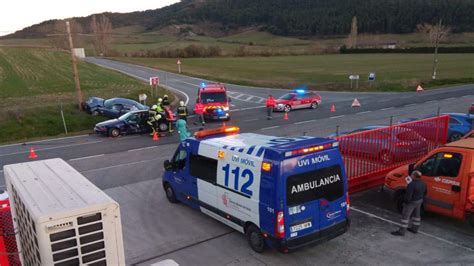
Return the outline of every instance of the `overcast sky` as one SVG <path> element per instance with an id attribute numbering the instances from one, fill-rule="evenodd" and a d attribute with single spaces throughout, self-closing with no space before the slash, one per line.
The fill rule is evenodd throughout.
<path id="1" fill-rule="evenodd" d="M 140 11 L 150 9 L 155 9 L 178 2 L 180 0 L 82 0 L 78 1 L 60 0 L 2 0 L 0 5 L 0 36 L 8 34 L 40 22 L 51 19 L 62 19 L 72 17 L 87 16 L 96 13 L 107 12 L 127 12 Z"/>

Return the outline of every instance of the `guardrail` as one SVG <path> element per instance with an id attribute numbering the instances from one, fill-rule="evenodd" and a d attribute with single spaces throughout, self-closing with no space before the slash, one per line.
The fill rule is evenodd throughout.
<path id="1" fill-rule="evenodd" d="M 430 151 L 446 143 L 448 134 L 448 128 L 449 116 L 439 116 L 410 122 L 335 137 L 340 143 L 340 150 L 344 160 L 346 171 L 349 181 L 349 192 L 355 192 L 364 190 L 383 184 L 385 175 L 390 171 L 400 166 L 412 163 L 417 161 L 423 157 Z"/>

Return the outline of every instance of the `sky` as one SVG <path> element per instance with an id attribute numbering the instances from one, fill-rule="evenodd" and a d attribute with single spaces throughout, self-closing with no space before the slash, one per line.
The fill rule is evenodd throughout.
<path id="1" fill-rule="evenodd" d="M 88 16 L 95 13 L 110 12 L 121 12 L 121 13 L 154 9 L 173 4 L 180 0 L 82 0 L 78 1 L 58 0 L 3 0 L 0 9 L 0 36 L 5 35 L 46 20 L 55 19 L 62 19 L 72 17 Z"/>

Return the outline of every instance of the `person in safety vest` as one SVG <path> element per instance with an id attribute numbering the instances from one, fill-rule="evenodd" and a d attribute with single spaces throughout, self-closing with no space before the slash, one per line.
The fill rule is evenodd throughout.
<path id="1" fill-rule="evenodd" d="M 424 197 L 426 192 L 426 185 L 421 179 L 422 173 L 416 170 L 411 173 L 411 177 L 408 179 L 412 181 L 408 185 L 405 194 L 402 215 L 400 228 L 396 231 L 390 233 L 393 235 L 400 236 L 404 236 L 406 230 L 413 233 L 417 234 L 421 221 L 421 210 L 423 202 Z M 412 222 L 411 228 L 409 228 L 410 218 Z"/>
<path id="2" fill-rule="evenodd" d="M 276 103 L 274 97 L 271 95 L 269 95 L 266 101 L 267 115 L 267 120 L 271 120 L 272 118 L 273 109 L 275 108 Z"/>
<path id="3" fill-rule="evenodd" d="M 196 113 L 197 117 L 196 121 L 192 124 L 197 125 L 198 121 L 204 126 L 205 125 L 204 114 L 205 106 L 201 102 L 197 102 L 195 106 L 194 111 Z"/>
<path id="4" fill-rule="evenodd" d="M 170 104 L 169 100 L 168 95 L 164 95 L 163 98 L 162 104 L 164 106 L 162 107 L 169 106 Z"/>
<path id="5" fill-rule="evenodd" d="M 153 106 L 156 106 L 155 111 L 159 113 L 164 113 L 163 103 L 163 99 L 162 98 L 158 98 L 157 103 L 157 104 Z"/>
<path id="6" fill-rule="evenodd" d="M 149 110 L 149 114 L 147 122 L 147 124 L 151 127 L 152 131 L 150 134 L 151 135 L 155 134 L 157 132 L 156 127 L 157 129 L 157 123 L 162 117 L 160 114 L 155 111 L 156 107 L 156 105 L 153 105 L 151 109 Z"/>
<path id="7" fill-rule="evenodd" d="M 176 128 L 177 128 L 180 140 L 180 141 L 184 141 L 187 138 L 191 136 L 191 133 L 187 130 L 187 126 L 186 121 L 182 119 L 178 119 L 178 120 L 176 123 Z"/>
<path id="8" fill-rule="evenodd" d="M 183 100 L 179 102 L 179 107 L 177 108 L 177 112 L 179 119 L 181 119 L 187 121 L 188 111 L 188 109 Z"/>
<path id="9" fill-rule="evenodd" d="M 173 127 L 174 115 L 170 107 L 168 105 L 165 109 L 166 118 L 168 121 L 168 128 L 169 132 L 173 132 L 174 131 Z"/>

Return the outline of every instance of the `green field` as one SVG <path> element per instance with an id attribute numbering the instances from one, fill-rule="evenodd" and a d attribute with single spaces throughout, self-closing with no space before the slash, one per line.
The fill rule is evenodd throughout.
<path id="1" fill-rule="evenodd" d="M 360 74 L 360 79 L 359 90 L 404 91 L 414 90 L 417 84 L 421 83 L 429 87 L 433 87 L 446 84 L 474 83 L 474 54 L 440 54 L 439 57 L 437 82 L 430 81 L 433 61 L 433 56 L 428 54 L 337 54 L 335 55 L 294 56 L 268 57 L 207 58 L 181 59 L 184 74 L 225 82 L 251 85 L 288 88 L 304 85 L 322 90 L 350 90 L 350 81 L 347 77 L 351 74 Z M 177 72 L 176 59 L 148 58 L 117 58 L 115 59 L 148 66 L 159 69 Z M 369 72 L 376 72 L 377 80 L 374 84 L 368 84 L 367 77 Z"/>
<path id="2" fill-rule="evenodd" d="M 12 48 L 0 48 L 0 129 L 0 142 L 31 139 L 36 137 L 53 136 L 63 133 L 64 130 L 59 110 L 60 103 L 63 107 L 69 132 L 86 131 L 90 132 L 96 122 L 105 119 L 100 117 L 93 117 L 78 110 L 69 54 L 63 52 L 46 49 Z M 150 92 L 147 85 L 133 78 L 90 64 L 79 62 L 79 69 L 84 100 L 91 96 L 96 96 L 106 98 L 119 96 L 137 99 L 139 93 Z"/>

